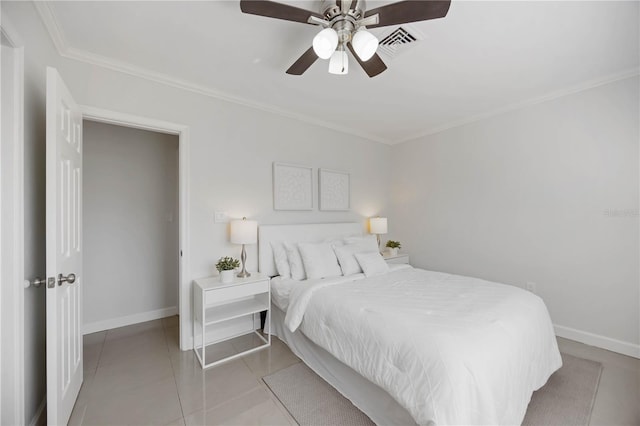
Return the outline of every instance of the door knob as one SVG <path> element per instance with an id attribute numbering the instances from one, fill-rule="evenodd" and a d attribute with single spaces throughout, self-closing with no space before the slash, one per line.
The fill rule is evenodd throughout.
<path id="1" fill-rule="evenodd" d="M 63 274 L 59 274 L 58 277 L 58 285 L 60 286 L 65 282 L 69 282 L 67 283 L 72 284 L 74 283 L 76 279 L 76 275 L 72 273 L 71 273 L 66 276 L 66 278 Z"/>

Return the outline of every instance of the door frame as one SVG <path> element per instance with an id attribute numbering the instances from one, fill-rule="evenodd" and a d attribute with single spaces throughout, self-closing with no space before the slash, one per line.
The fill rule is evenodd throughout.
<path id="1" fill-rule="evenodd" d="M 79 105 L 85 120 L 168 134 L 177 135 L 179 140 L 179 165 L 178 189 L 179 195 L 179 249 L 182 255 L 179 259 L 178 303 L 180 346 L 181 350 L 187 350 L 192 348 L 190 311 L 191 294 L 189 266 L 189 219 L 190 215 L 189 194 L 189 127 L 171 122 L 83 105 Z"/>
<path id="2" fill-rule="evenodd" d="M 6 243 L 12 247 L 11 253 L 2 253 L 2 258 L 7 260 L 7 264 L 11 265 L 10 271 L 3 271 L 2 274 L 10 273 L 9 286 L 3 285 L 0 291 L 1 311 L 9 313 L 14 325 L 8 330 L 10 334 L 7 339 L 0 339 L 0 346 L 9 346 L 0 350 L 1 356 L 8 359 L 13 371 L 12 379 L 14 400 L 10 410 L 14 419 L 14 424 L 25 424 L 25 400 L 24 383 L 25 379 L 24 360 L 24 293 L 25 289 L 24 262 L 24 108 L 24 45 L 23 41 L 7 16 L 3 16 L 0 25 L 0 31 L 5 37 L 13 52 L 13 99 L 12 148 L 11 181 L 0 183 L 12 187 L 13 194 L 11 198 L 13 235 L 9 237 L 2 235 L 2 240 L 9 239 Z M 3 412 L 9 407 L 1 407 Z"/>

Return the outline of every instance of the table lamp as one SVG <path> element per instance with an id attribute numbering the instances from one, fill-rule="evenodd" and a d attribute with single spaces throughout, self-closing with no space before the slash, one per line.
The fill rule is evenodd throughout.
<path id="1" fill-rule="evenodd" d="M 242 269 L 237 275 L 237 277 L 244 278 L 248 277 L 252 274 L 246 271 L 246 255 L 245 244 L 253 244 L 257 243 L 257 221 L 252 220 L 248 220 L 244 216 L 242 220 L 232 220 L 230 223 L 230 242 L 236 244 L 242 244 L 242 251 L 241 255 Z"/>
<path id="2" fill-rule="evenodd" d="M 378 247 L 380 247 L 380 234 L 387 234 L 387 217 L 374 217 L 370 218 L 369 222 L 370 232 L 372 234 L 376 234 L 377 238 Z"/>

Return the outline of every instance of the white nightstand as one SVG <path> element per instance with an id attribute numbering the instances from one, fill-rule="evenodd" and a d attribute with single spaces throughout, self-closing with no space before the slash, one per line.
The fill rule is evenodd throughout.
<path id="1" fill-rule="evenodd" d="M 397 255 L 393 256 L 389 255 L 388 253 L 384 252 L 383 257 L 388 264 L 409 264 L 409 255 L 405 253 L 398 253 Z"/>
<path id="2" fill-rule="evenodd" d="M 235 282 L 228 284 L 221 283 L 218 276 L 194 280 L 193 305 L 194 309 L 193 320 L 194 351 L 202 367 L 206 368 L 243 355 L 266 348 L 271 345 L 271 336 L 268 332 L 267 339 L 255 329 L 243 334 L 255 334 L 263 343 L 256 347 L 207 363 L 206 353 L 208 347 L 229 339 L 239 337 L 238 334 L 211 342 L 206 341 L 207 329 L 216 325 L 221 326 L 227 321 L 251 315 L 254 325 L 259 322 L 259 313 L 270 310 L 270 278 L 255 272 L 248 278 L 235 278 Z M 265 325 L 265 330 L 270 331 L 270 315 L 267 315 L 268 321 Z"/>

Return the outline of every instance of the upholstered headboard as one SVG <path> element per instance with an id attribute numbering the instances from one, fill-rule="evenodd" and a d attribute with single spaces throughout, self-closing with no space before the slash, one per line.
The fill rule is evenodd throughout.
<path id="1" fill-rule="evenodd" d="M 356 235 L 362 235 L 364 231 L 364 225 L 360 223 L 327 223 L 323 224 L 305 224 L 283 225 L 260 225 L 258 232 L 258 253 L 259 271 L 264 274 L 271 276 L 278 275 L 276 268 L 271 245 L 271 242 L 283 241 L 290 242 L 309 242 L 320 241 Z"/>

